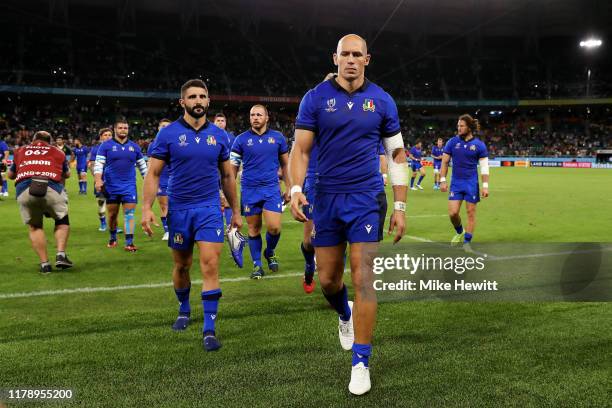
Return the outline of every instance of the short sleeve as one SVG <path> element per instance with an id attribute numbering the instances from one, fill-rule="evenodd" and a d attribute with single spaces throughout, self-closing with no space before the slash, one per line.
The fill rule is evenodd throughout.
<path id="1" fill-rule="evenodd" d="M 162 160 L 168 164 L 170 163 L 170 159 L 169 148 L 165 135 L 164 128 L 158 134 L 154 140 L 150 145 L 148 149 L 150 156 L 155 158 L 159 160 Z"/>
<path id="2" fill-rule="evenodd" d="M 88 155 L 88 160 L 91 161 L 95 161 L 97 152 L 97 148 L 96 150 L 95 147 L 92 147 Z"/>
<path id="3" fill-rule="evenodd" d="M 68 173 L 69 171 L 69 164 L 68 160 L 64 160 L 62 167 L 62 170 L 64 174 Z"/>
<path id="4" fill-rule="evenodd" d="M 236 137 L 233 143 L 231 148 L 231 152 L 233 152 L 241 156 L 242 156 L 243 152 L 242 146 L 240 142 L 241 141 L 241 137 L 239 136 L 237 137 Z"/>
<path id="5" fill-rule="evenodd" d="M 383 142 L 379 143 L 378 150 L 378 155 L 384 155 L 386 154 L 383 143 L 381 143 Z"/>
<path id="6" fill-rule="evenodd" d="M 384 117 L 383 118 L 381 133 L 382 137 L 390 137 L 398 134 L 401 130 L 399 119 L 398 111 L 395 102 L 389 94 L 385 94 L 386 96 Z"/>
<path id="7" fill-rule="evenodd" d="M 282 133 L 279 133 L 278 137 L 279 139 L 279 156 L 288 152 L 288 145 L 286 139 Z"/>
<path id="8" fill-rule="evenodd" d="M 100 145 L 97 151 L 96 156 L 103 156 L 105 159 L 107 156 L 107 149 L 108 143 L 105 142 Z"/>
<path id="9" fill-rule="evenodd" d="M 134 143 L 134 146 L 136 154 L 136 160 L 144 159 L 143 158 L 142 150 L 138 144 Z"/>
<path id="10" fill-rule="evenodd" d="M 488 151 L 486 146 L 483 141 L 480 144 L 479 155 L 479 159 L 482 158 L 488 157 Z"/>
<path id="11" fill-rule="evenodd" d="M 445 145 L 443 151 L 443 153 L 450 155 L 451 155 L 452 150 L 452 145 L 454 138 L 451 138 Z"/>
<path id="12" fill-rule="evenodd" d="M 318 108 L 314 89 L 312 89 L 305 94 L 300 103 L 300 104 L 296 120 L 295 128 L 317 132 L 318 127 L 317 118 L 317 114 Z"/>
<path id="13" fill-rule="evenodd" d="M 229 147 L 230 139 L 230 138 L 227 132 L 223 132 L 225 136 L 225 137 L 222 143 L 220 143 L 221 148 L 220 151 L 219 157 L 219 161 L 222 162 L 229 160 L 230 146 Z"/>

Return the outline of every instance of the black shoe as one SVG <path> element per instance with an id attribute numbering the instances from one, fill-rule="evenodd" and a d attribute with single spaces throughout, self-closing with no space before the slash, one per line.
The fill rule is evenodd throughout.
<path id="1" fill-rule="evenodd" d="M 40 265 L 40 269 L 39 271 L 40 273 L 45 275 L 50 273 L 52 272 L 52 268 L 50 264 L 46 263 L 48 264 L 41 265 L 43 264 Z"/>
<path id="2" fill-rule="evenodd" d="M 70 268 L 74 265 L 73 264 L 66 255 L 59 255 L 59 253 L 56 257 L 56 262 L 55 264 L 56 268 L 61 269 L 66 269 Z"/>
<path id="3" fill-rule="evenodd" d="M 207 334 L 203 336 L 203 344 L 204 348 L 207 352 L 216 351 L 221 348 L 221 344 L 214 334 Z"/>

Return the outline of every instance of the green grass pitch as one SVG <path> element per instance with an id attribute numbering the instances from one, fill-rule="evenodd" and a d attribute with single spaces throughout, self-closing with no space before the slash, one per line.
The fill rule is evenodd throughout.
<path id="1" fill-rule="evenodd" d="M 178 308 L 170 283 L 171 257 L 159 233 L 152 239 L 146 238 L 137 226 L 135 242 L 141 249 L 135 254 L 105 247 L 108 234 L 98 232 L 93 194 L 79 197 L 76 177 L 69 180 L 71 231 L 68 253 L 75 263 L 74 269 L 41 277 L 37 271 L 37 260 L 29 244 L 25 227 L 21 224 L 12 186 L 10 198 L 0 202 L 0 388 L 72 388 L 76 394 L 72 402 L 51 402 L 48 406 L 118 407 L 287 406 L 428 406 L 610 406 L 612 343 L 612 305 L 604 303 L 488 303 L 410 302 L 380 304 L 371 365 L 373 390 L 364 397 L 352 397 L 347 389 L 350 372 L 350 352 L 341 351 L 337 337 L 337 319 L 318 290 L 306 296 L 301 287 L 302 258 L 299 248 L 303 229 L 286 211 L 278 252 L 282 270 L 259 281 L 248 280 L 250 268 L 237 269 L 224 248 L 221 267 L 222 291 L 217 328 L 223 347 L 218 353 L 204 353 L 201 344 L 202 313 L 198 285 L 194 283 L 191 298 L 194 324 L 184 333 L 174 333 L 170 328 Z M 539 242 L 612 241 L 612 170 L 504 168 L 492 170 L 490 197 L 480 204 L 474 241 Z M 446 216 L 447 196 L 431 190 L 432 174 L 429 168 L 423 191 L 409 191 L 406 241 L 422 238 L 448 242 L 453 232 Z M 192 268 L 192 280 L 201 280 L 198 268 Z M 30 296 L 29 292 L 52 291 L 48 295 Z M 250 257 L 245 250 L 245 265 L 250 265 Z M 56 293 L 64 289 L 79 289 L 75 292 Z"/>

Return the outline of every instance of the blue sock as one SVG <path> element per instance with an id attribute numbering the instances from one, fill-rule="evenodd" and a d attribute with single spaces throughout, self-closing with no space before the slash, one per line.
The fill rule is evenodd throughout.
<path id="1" fill-rule="evenodd" d="M 455 227 L 454 227 L 457 234 L 461 234 L 463 232 L 463 228 L 462 225 L 460 225 Z"/>
<path id="2" fill-rule="evenodd" d="M 218 305 L 219 299 L 222 295 L 220 288 L 207 291 L 203 291 L 201 294 L 204 313 L 203 317 L 204 321 L 203 332 L 205 335 L 210 334 L 215 335 L 215 322 L 217 318 Z"/>
<path id="3" fill-rule="evenodd" d="M 262 239 L 260 235 L 253 237 L 249 236 L 249 249 L 252 259 L 254 266 L 262 266 L 261 259 L 262 243 Z"/>
<path id="4" fill-rule="evenodd" d="M 301 243 L 301 250 L 307 265 L 314 265 L 315 261 L 314 259 L 315 255 L 314 248 L 313 248 L 309 251 L 305 248 L 303 243 Z"/>
<path id="5" fill-rule="evenodd" d="M 106 225 L 106 217 L 104 216 L 102 216 L 98 219 L 100 219 L 100 224 L 101 226 Z"/>
<path id="6" fill-rule="evenodd" d="M 115 241 L 117 240 L 117 229 L 113 229 L 115 230 L 110 230 L 110 240 Z"/>
<path id="7" fill-rule="evenodd" d="M 417 181 L 417 185 L 420 185 L 424 177 L 422 174 L 419 178 L 418 183 Z"/>
<path id="8" fill-rule="evenodd" d="M 82 181 L 79 180 L 78 185 L 79 183 L 79 193 L 82 193 L 83 192 L 83 188 Z"/>
<path id="9" fill-rule="evenodd" d="M 189 298 L 191 286 L 190 284 L 187 288 L 178 288 L 180 289 L 174 288 L 177 299 L 179 302 L 179 314 L 186 315 L 190 315 L 190 311 L 191 311 L 190 307 Z"/>
<path id="10" fill-rule="evenodd" d="M 224 210 L 224 214 L 226 226 L 228 226 L 231 224 L 232 210 L 231 208 L 225 208 Z"/>
<path id="11" fill-rule="evenodd" d="M 464 236 L 464 243 L 470 243 L 472 239 L 472 234 L 466 232 Z"/>
<path id="12" fill-rule="evenodd" d="M 369 365 L 369 357 L 371 354 L 372 348 L 371 344 L 360 344 L 354 343 L 352 349 L 353 353 L 352 354 L 352 365 L 354 366 L 359 363 L 363 363 L 367 368 Z"/>
<path id="13" fill-rule="evenodd" d="M 415 177 L 412 177 L 410 183 L 410 184 L 411 189 L 414 185 Z"/>
<path id="14" fill-rule="evenodd" d="M 127 234 L 125 235 L 126 241 L 126 245 L 133 245 L 133 234 Z"/>
<path id="15" fill-rule="evenodd" d="M 86 193 L 87 191 L 87 181 L 83 181 L 83 193 Z"/>
<path id="16" fill-rule="evenodd" d="M 2 192 L 8 192 L 8 181 L 3 179 L 2 184 Z"/>
<path id="17" fill-rule="evenodd" d="M 161 220 L 163 226 L 164 232 L 168 232 L 167 217 L 161 217 L 160 216 Z"/>
<path id="18" fill-rule="evenodd" d="M 273 235 L 268 232 L 266 232 L 266 243 L 267 245 L 266 250 L 266 254 L 270 256 L 274 254 L 274 251 L 279 241 L 280 237 L 280 233 L 276 235 Z"/>
<path id="19" fill-rule="evenodd" d="M 341 320 L 346 321 L 350 319 L 351 315 L 350 306 L 349 308 L 347 289 L 345 285 L 343 285 L 342 289 L 336 293 L 329 295 L 324 293 L 325 298 L 327 299 L 329 303 L 337 312 Z"/>

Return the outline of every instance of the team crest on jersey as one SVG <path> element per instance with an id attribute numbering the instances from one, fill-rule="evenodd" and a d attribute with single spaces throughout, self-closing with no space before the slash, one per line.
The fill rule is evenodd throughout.
<path id="1" fill-rule="evenodd" d="M 252 138 L 249 138 L 247 141 L 247 146 L 253 146 L 253 142 Z"/>
<path id="2" fill-rule="evenodd" d="M 476 150 L 476 146 L 475 145 L 471 145 L 470 148 L 471 151 L 475 151 Z"/>
<path id="3" fill-rule="evenodd" d="M 269 137 L 268 139 L 268 143 L 270 144 L 274 144 L 275 143 L 275 139 L 273 137 Z"/>
<path id="4" fill-rule="evenodd" d="M 245 205 L 244 208 L 244 212 L 246 213 L 250 212 L 250 207 L 247 205 Z"/>
<path id="5" fill-rule="evenodd" d="M 336 102 L 335 98 L 332 98 L 327 100 L 327 106 L 326 111 L 332 113 L 330 112 L 334 112 L 338 109 L 335 108 Z"/>
<path id="6" fill-rule="evenodd" d="M 181 134 L 179 137 L 179 146 L 183 147 L 189 144 L 190 143 L 186 142 L 187 137 L 186 134 Z"/>
<path id="7" fill-rule="evenodd" d="M 373 99 L 366 98 L 364 101 L 363 106 L 363 111 L 368 111 L 375 112 L 375 105 Z"/>
<path id="8" fill-rule="evenodd" d="M 173 241 L 175 244 L 182 245 L 183 243 L 183 237 L 181 233 L 175 233 L 174 236 Z"/>
<path id="9" fill-rule="evenodd" d="M 134 148 L 131 146 L 129 146 L 129 151 L 134 152 Z"/>
<path id="10" fill-rule="evenodd" d="M 216 140 L 214 136 L 212 135 L 208 135 L 207 140 L 207 144 L 210 145 L 216 146 Z"/>

